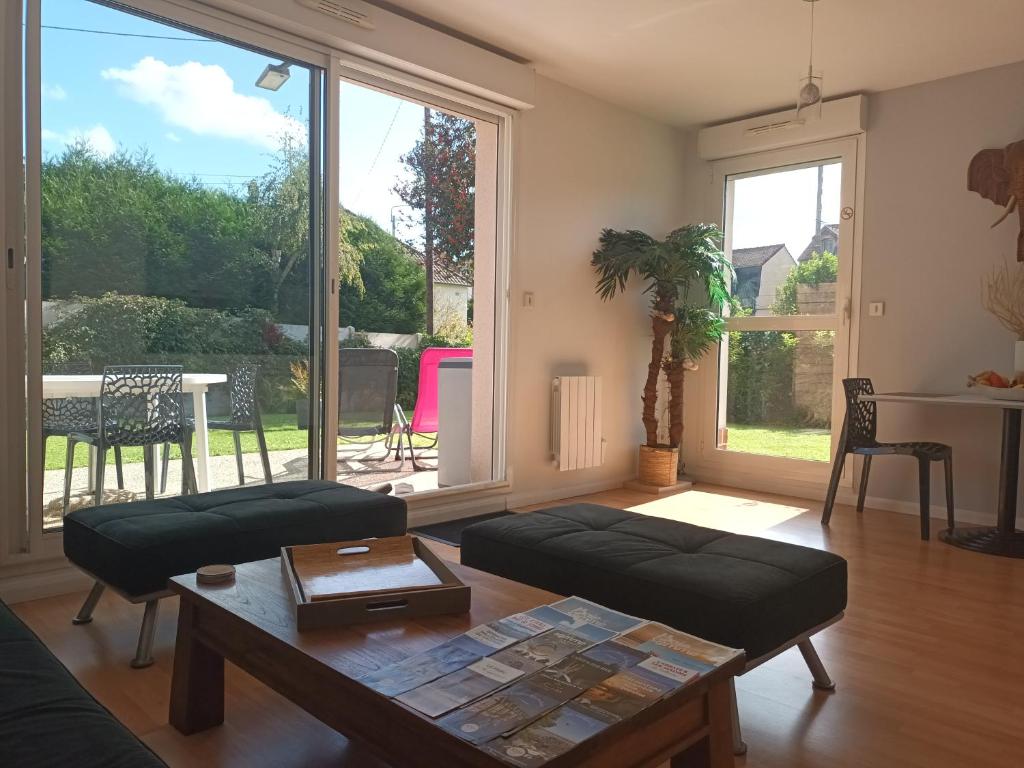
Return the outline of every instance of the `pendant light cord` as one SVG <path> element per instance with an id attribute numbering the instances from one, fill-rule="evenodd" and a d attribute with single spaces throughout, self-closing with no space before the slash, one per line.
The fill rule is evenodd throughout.
<path id="1" fill-rule="evenodd" d="M 810 47 L 808 73 L 810 77 L 813 77 L 813 62 L 814 40 L 814 9 L 816 4 L 816 0 L 810 0 L 809 4 L 811 9 L 810 16 Z"/>

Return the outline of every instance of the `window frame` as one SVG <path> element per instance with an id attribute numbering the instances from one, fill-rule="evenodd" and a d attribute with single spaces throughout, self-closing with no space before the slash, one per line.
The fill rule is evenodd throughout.
<path id="1" fill-rule="evenodd" d="M 710 161 L 711 172 L 705 198 L 705 220 L 722 227 L 728 241 L 730 233 L 725 230 L 732 200 L 727 193 L 729 180 L 816 165 L 835 158 L 843 163 L 840 206 L 853 208 L 853 219 L 841 222 L 839 248 L 841 255 L 835 314 L 829 315 L 762 316 L 727 319 L 727 330 L 766 331 L 835 330 L 830 458 L 834 453 L 842 427 L 845 406 L 840 379 L 856 375 L 858 342 L 861 251 L 865 139 L 862 133 L 847 137 L 807 143 Z M 816 493 L 827 484 L 831 463 L 743 453 L 718 447 L 719 403 L 724 404 L 727 381 L 721 374 L 720 347 L 708 353 L 694 377 L 698 407 L 692 412 L 697 429 L 692 429 L 686 442 L 687 468 L 695 476 L 715 482 L 794 493 Z M 842 483 L 844 488 L 852 488 L 852 469 L 845 467 Z"/>

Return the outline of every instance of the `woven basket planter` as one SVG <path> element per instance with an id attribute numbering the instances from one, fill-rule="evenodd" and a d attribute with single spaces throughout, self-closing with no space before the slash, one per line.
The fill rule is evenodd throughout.
<path id="1" fill-rule="evenodd" d="M 653 447 L 641 445 L 639 449 L 639 462 L 638 481 L 644 484 L 657 487 L 665 487 L 674 485 L 677 481 L 677 471 L 679 456 L 679 448 Z"/>

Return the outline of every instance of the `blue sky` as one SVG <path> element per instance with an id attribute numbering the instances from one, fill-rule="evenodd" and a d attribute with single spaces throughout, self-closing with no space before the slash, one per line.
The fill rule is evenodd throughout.
<path id="1" fill-rule="evenodd" d="M 67 143 L 83 137 L 102 155 L 120 148 L 149 151 L 161 169 L 229 189 L 242 189 L 247 180 L 265 172 L 282 133 L 304 138 L 310 75 L 303 67 L 292 65 L 290 79 L 276 92 L 255 87 L 255 80 L 266 65 L 281 60 L 218 41 L 204 40 L 191 33 L 81 0 L 42 0 L 43 156 L 59 153 Z M 402 169 L 399 157 L 414 145 L 422 124 L 422 107 L 354 84 L 341 84 L 341 203 L 389 228 L 392 206 L 402 203 L 390 190 Z M 54 27 L 179 38 L 174 40 L 90 33 Z"/>

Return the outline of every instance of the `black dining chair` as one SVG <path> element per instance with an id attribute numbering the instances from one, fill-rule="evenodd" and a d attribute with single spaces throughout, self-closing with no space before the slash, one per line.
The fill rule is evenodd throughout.
<path id="1" fill-rule="evenodd" d="M 228 385 L 230 404 L 230 416 L 225 419 L 207 419 L 207 427 L 211 430 L 229 430 L 233 432 L 237 472 L 239 485 L 245 485 L 245 479 L 240 435 L 242 431 L 255 432 L 257 439 L 265 482 L 269 484 L 273 483 L 273 479 L 266 440 L 258 405 L 257 390 L 259 366 L 251 363 L 241 363 L 228 374 Z M 170 445 L 166 444 L 163 451 L 161 482 L 161 494 L 166 491 L 167 477 L 169 465 Z M 194 430 L 194 417 L 189 416 L 187 421 Z"/>
<path id="2" fill-rule="evenodd" d="M 912 442 L 882 443 L 877 440 L 877 403 L 863 400 L 860 396 L 875 394 L 869 378 L 850 378 L 843 381 L 846 404 L 846 413 L 839 444 L 834 461 L 821 521 L 824 526 L 829 524 L 847 453 L 864 456 L 858 495 L 857 512 L 863 511 L 871 463 L 874 456 L 887 455 L 905 455 L 917 458 L 919 469 L 919 500 L 922 540 L 928 540 L 930 533 L 930 466 L 932 461 L 942 461 L 944 465 L 947 512 L 947 520 L 950 528 L 955 528 L 953 491 L 952 448 L 946 444 L 931 442 Z"/>
<path id="3" fill-rule="evenodd" d="M 146 498 L 151 499 L 155 496 L 155 460 L 150 448 L 166 443 L 174 443 L 180 446 L 183 458 L 182 493 L 197 493 L 195 475 L 191 454 L 192 431 L 186 423 L 183 402 L 181 366 L 154 365 L 150 366 L 108 366 L 104 368 L 96 429 L 75 431 L 68 435 L 68 455 L 72 456 L 76 443 L 84 443 L 94 446 L 97 452 L 95 499 L 98 507 L 103 499 L 106 452 L 108 448 L 142 447 L 144 453 Z M 64 504 L 66 509 L 69 502 L 71 476 L 69 462 L 65 472 Z"/>

